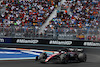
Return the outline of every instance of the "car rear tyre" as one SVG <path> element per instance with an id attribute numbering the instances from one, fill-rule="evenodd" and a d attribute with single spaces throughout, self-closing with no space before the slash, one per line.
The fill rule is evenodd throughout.
<path id="1" fill-rule="evenodd" d="M 84 53 L 80 53 L 79 52 L 78 57 L 79 62 L 86 62 L 87 58 L 86 54 Z"/>

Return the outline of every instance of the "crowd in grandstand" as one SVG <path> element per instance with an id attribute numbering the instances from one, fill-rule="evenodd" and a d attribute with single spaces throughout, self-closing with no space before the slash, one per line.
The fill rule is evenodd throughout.
<path id="1" fill-rule="evenodd" d="M 1 3 L 6 5 L 6 9 L 5 13 L 0 16 L 3 18 L 2 22 L 8 26 L 10 26 L 12 24 L 20 26 L 33 26 L 31 25 L 37 26 L 41 26 L 45 21 L 56 6 L 60 0 L 6 0 Z"/>
<path id="2" fill-rule="evenodd" d="M 34 32 L 33 29 L 34 27 L 36 31 L 37 30 L 45 23 L 45 21 L 56 7 L 57 7 L 58 4 L 59 6 L 58 9 L 60 6 L 62 10 L 63 8 L 63 11 L 57 11 L 57 17 L 53 18 L 49 23 L 49 24 L 45 29 L 45 34 L 50 32 L 54 33 L 52 32 L 58 33 L 77 34 L 76 37 L 77 38 L 84 39 L 85 36 L 84 35 L 88 33 L 89 34 L 96 34 L 100 33 L 98 30 L 93 31 L 90 29 L 99 29 L 100 27 L 100 0 L 67 0 L 61 5 L 59 5 L 61 3 L 58 3 L 62 0 L 5 0 L 1 3 L 0 7 L 1 9 L 3 4 L 4 5 L 6 6 L 5 13 L 1 14 L 0 18 L 0 27 L 9 27 L 13 26 L 17 29 L 15 30 L 21 32 L 23 31 L 22 28 L 26 29 L 27 34 L 28 33 L 31 33 Z M 97 38 L 93 35 L 89 35 L 87 38 L 89 41 L 90 39 L 94 40 Z M 12 29 L 8 28 L 6 30 L 10 31 Z M 27 29 L 32 29 L 31 32 L 29 32 L 29 30 Z"/>
<path id="3" fill-rule="evenodd" d="M 0 9 L 2 9 L 2 5 L 0 5 Z"/>
<path id="4" fill-rule="evenodd" d="M 100 0 L 66 0 L 66 2 L 65 2 L 61 5 L 61 9 L 62 8 L 66 11 L 62 12 L 57 11 L 59 12 L 58 13 L 57 17 L 53 18 L 50 22 L 48 26 L 47 26 L 45 30 L 46 32 L 50 32 L 51 30 L 51 32 L 55 31 L 56 28 L 56 32 L 68 32 L 72 33 L 70 32 L 74 33 L 78 32 L 77 29 L 83 29 L 90 30 L 92 27 L 92 29 L 96 29 L 100 28 Z M 80 30 L 79 34 L 89 33 L 87 31 L 83 32 L 83 31 L 81 32 Z M 70 11 L 71 13 L 66 12 L 69 11 L 66 9 L 70 8 Z M 95 31 L 94 30 L 94 34 L 95 32 L 97 33 L 99 32 Z"/>
<path id="5" fill-rule="evenodd" d="M 6 10 L 4 14 L 1 14 L 1 18 L 2 18 L 0 21 L 0 27 L 4 26 L 6 27 L 10 27 L 12 25 L 17 26 L 16 28 L 17 30 L 21 28 L 19 27 L 20 25 L 22 29 L 23 26 L 26 30 L 31 27 L 33 28 L 34 25 L 35 27 L 35 29 L 38 30 L 42 24 L 43 24 L 50 14 L 54 9 L 56 7 L 57 7 L 59 1 L 60 3 L 60 0 L 4 0 L 1 4 L 1 5 L 5 5 L 6 6 Z"/>

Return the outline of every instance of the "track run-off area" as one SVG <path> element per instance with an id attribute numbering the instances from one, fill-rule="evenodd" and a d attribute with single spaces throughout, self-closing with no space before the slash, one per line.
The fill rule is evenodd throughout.
<path id="1" fill-rule="evenodd" d="M 38 54 L 42 52 L 46 50 L 39 50 L 31 49 L 33 50 L 27 49 L 28 50 L 24 49 L 17 49 L 17 53 L 16 50 L 16 48 L 11 49 L 10 50 L 8 49 L 0 49 L 0 67 L 100 67 L 100 52 L 99 54 L 100 50 L 100 49 L 84 49 L 87 55 L 87 62 L 83 63 L 74 63 L 62 64 L 58 64 L 50 63 L 42 64 L 39 62 L 34 60 L 35 58 L 35 56 L 40 55 Z M 51 53 L 51 50 L 50 52 L 48 51 L 45 52 Z M 16 52 L 11 52 L 14 50 Z M 5 54 L 7 55 L 4 55 Z"/>

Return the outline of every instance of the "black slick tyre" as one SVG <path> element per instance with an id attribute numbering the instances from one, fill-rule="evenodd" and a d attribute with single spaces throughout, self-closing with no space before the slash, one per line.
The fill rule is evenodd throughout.
<path id="1" fill-rule="evenodd" d="M 47 54 L 45 53 L 41 53 L 39 57 L 40 63 L 45 63 L 45 59 L 47 58 Z"/>
<path id="2" fill-rule="evenodd" d="M 86 62 L 87 58 L 86 54 L 84 53 L 80 53 L 79 52 L 78 57 L 79 62 Z"/>

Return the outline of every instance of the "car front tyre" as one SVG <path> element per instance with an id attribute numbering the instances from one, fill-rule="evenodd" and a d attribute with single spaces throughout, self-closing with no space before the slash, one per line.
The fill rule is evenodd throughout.
<path id="1" fill-rule="evenodd" d="M 45 53 L 41 53 L 39 57 L 40 63 L 45 63 L 45 59 L 47 58 L 47 54 Z"/>

